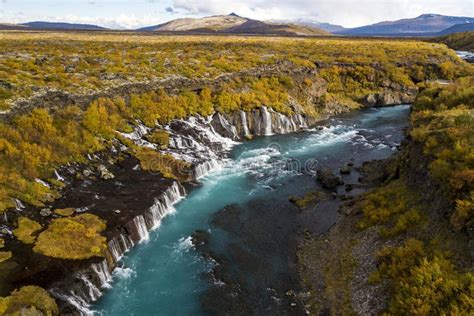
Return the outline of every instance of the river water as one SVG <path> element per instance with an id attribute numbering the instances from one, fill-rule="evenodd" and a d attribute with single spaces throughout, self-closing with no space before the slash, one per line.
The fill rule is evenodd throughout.
<path id="1" fill-rule="evenodd" d="M 289 212 L 295 207 L 288 202 L 289 195 L 301 195 L 318 187 L 312 171 L 321 166 L 336 169 L 352 159 L 356 166 L 360 166 L 363 161 L 386 158 L 393 153 L 403 137 L 403 130 L 408 121 L 409 105 L 361 110 L 335 117 L 325 122 L 322 129 L 316 128 L 305 132 L 257 138 L 237 145 L 233 149 L 227 163 L 221 168 L 212 172 L 200 180 L 200 186 L 191 191 L 189 195 L 175 206 L 176 212 L 164 219 L 160 228 L 150 234 L 150 238 L 131 250 L 122 260 L 122 266 L 115 271 L 112 286 L 92 308 L 102 315 L 197 315 L 206 314 L 201 303 L 202 296 L 214 285 L 204 274 L 214 268 L 212 261 L 203 259 L 202 255 L 192 247 L 191 236 L 197 229 L 207 230 L 213 237 L 214 243 L 219 244 L 220 232 L 210 223 L 214 213 L 231 204 L 262 214 L 274 214 L 273 219 L 281 212 Z M 319 212 L 311 226 L 316 233 L 325 232 L 338 218 L 337 210 L 329 208 Z M 284 270 L 286 266 L 276 259 L 270 259 L 274 271 Z M 221 241 L 221 251 L 226 253 L 226 241 Z M 285 247 L 283 234 L 278 247 Z M 349 176 L 345 182 L 358 182 Z"/>

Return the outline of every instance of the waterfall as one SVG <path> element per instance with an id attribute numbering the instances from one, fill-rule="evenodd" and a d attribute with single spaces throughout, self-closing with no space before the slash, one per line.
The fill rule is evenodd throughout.
<path id="1" fill-rule="evenodd" d="M 295 117 L 296 121 L 301 128 L 306 128 L 308 127 L 306 123 L 306 121 L 302 116 L 301 114 L 296 114 Z"/>
<path id="2" fill-rule="evenodd" d="M 55 289 L 53 289 L 49 291 L 53 296 L 59 300 L 66 302 L 72 307 L 81 315 L 93 315 L 93 313 L 90 309 L 89 310 L 90 306 L 83 298 L 72 291 L 68 294 L 67 295 L 60 292 Z"/>
<path id="3" fill-rule="evenodd" d="M 121 234 L 117 237 L 116 237 L 109 241 L 108 246 L 111 255 L 114 262 L 115 263 L 119 261 L 127 251 L 131 249 L 134 245 L 133 241 L 132 241 L 128 235 L 125 234 Z"/>
<path id="4" fill-rule="evenodd" d="M 265 106 L 262 106 L 261 110 L 263 115 L 263 127 L 264 131 L 263 134 L 264 136 L 268 136 L 272 135 L 272 118 L 271 114 Z"/>
<path id="5" fill-rule="evenodd" d="M 150 208 L 147 213 L 145 213 L 148 225 L 147 224 L 148 230 L 152 230 L 157 228 L 160 224 L 162 219 L 167 215 L 175 210 L 173 205 L 183 198 L 186 193 L 184 188 L 177 182 L 174 182 L 171 187 L 166 190 L 159 198 L 155 199 L 155 203 Z"/>
<path id="6" fill-rule="evenodd" d="M 59 174 L 56 169 L 54 172 L 57 180 L 63 182 L 64 182 L 65 179 L 60 175 Z"/>
<path id="7" fill-rule="evenodd" d="M 238 138 L 238 134 L 237 129 L 234 125 L 230 124 L 224 116 L 220 113 L 216 113 L 214 117 L 217 118 L 217 119 L 219 123 L 223 128 L 226 132 L 228 134 L 230 134 L 230 138 L 234 140 Z"/>
<path id="8" fill-rule="evenodd" d="M 142 123 L 138 121 L 136 126 L 135 126 L 133 131 L 131 133 L 127 133 L 119 132 L 118 133 L 124 137 L 130 139 L 137 145 L 154 149 L 156 149 L 156 145 L 151 143 L 144 139 L 144 136 L 152 129 L 148 127 L 147 127 Z"/>
<path id="9" fill-rule="evenodd" d="M 36 181 L 34 182 L 36 182 L 48 188 L 50 188 L 50 185 L 42 180 L 38 178 L 34 180 Z"/>
<path id="10" fill-rule="evenodd" d="M 86 296 L 89 301 L 95 301 L 100 297 L 102 293 L 98 287 L 93 283 L 85 273 L 79 273 L 78 275 L 78 279 L 82 280 L 83 286 L 84 284 L 83 289 L 87 290 Z"/>
<path id="11" fill-rule="evenodd" d="M 139 237 L 139 241 L 141 242 L 146 241 L 149 239 L 149 234 L 144 217 L 141 215 L 137 215 L 133 220 L 134 226 L 136 229 Z"/>
<path id="12" fill-rule="evenodd" d="M 112 277 L 110 273 L 108 265 L 106 260 L 104 260 L 100 262 L 100 263 L 92 265 L 92 269 L 95 273 L 99 279 L 99 283 L 102 288 L 110 288 L 110 282 L 112 281 Z"/>
<path id="13" fill-rule="evenodd" d="M 221 166 L 217 160 L 213 159 L 206 161 L 195 166 L 194 171 L 194 173 L 195 179 L 199 179 L 203 177 L 209 172 L 213 170 L 217 169 Z"/>
<path id="14" fill-rule="evenodd" d="M 14 199 L 14 201 L 15 207 L 17 211 L 22 211 L 25 207 L 23 203 L 18 199 Z"/>
<path id="15" fill-rule="evenodd" d="M 250 135 L 250 134 L 247 122 L 246 112 L 241 110 L 240 109 L 240 114 L 241 122 L 245 137 L 249 137 Z"/>

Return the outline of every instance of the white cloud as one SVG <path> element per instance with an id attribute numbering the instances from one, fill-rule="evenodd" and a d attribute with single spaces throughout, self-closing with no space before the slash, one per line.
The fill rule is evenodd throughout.
<path id="1" fill-rule="evenodd" d="M 191 15 L 226 14 L 233 11 L 243 16 L 259 19 L 311 18 L 318 21 L 345 25 L 351 27 L 374 23 L 385 20 L 394 20 L 404 18 L 414 17 L 424 13 L 436 13 L 448 15 L 461 15 L 474 16 L 474 0 L 348 0 L 242 0 L 237 2 L 225 0 L 218 1 L 214 0 L 203 1 L 195 0 L 174 0 L 174 7 Z"/>
<path id="2" fill-rule="evenodd" d="M 54 17 L 46 20 L 54 22 L 63 22 L 87 24 L 92 24 L 110 28 L 113 29 L 136 29 L 145 26 L 149 26 L 159 24 L 163 20 L 158 19 L 154 16 L 137 16 L 133 14 L 121 14 L 112 18 L 92 17 L 83 16 L 69 15 L 62 17 Z"/>

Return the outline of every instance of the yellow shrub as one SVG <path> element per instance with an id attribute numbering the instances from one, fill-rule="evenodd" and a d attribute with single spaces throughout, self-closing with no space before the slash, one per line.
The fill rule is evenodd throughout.
<path id="1" fill-rule="evenodd" d="M 12 256 L 12 252 L 8 251 L 7 252 L 3 251 L 0 251 L 0 263 L 1 263 L 11 258 Z"/>
<path id="2" fill-rule="evenodd" d="M 105 223 L 97 216 L 90 214 L 82 214 L 74 217 L 54 219 L 49 225 L 46 230 L 41 233 L 38 237 L 33 250 L 47 256 L 64 259 L 85 259 L 97 256 L 103 256 L 106 248 L 106 238 L 99 234 L 106 228 Z"/>
<path id="3" fill-rule="evenodd" d="M 413 192 L 410 192 L 402 180 L 394 180 L 385 186 L 374 191 L 364 196 L 362 203 L 363 218 L 358 222 L 357 226 L 362 229 L 377 225 L 386 225 L 380 229 L 380 234 L 384 237 L 391 237 L 397 235 L 418 224 L 422 221 L 422 217 L 419 211 L 415 205 L 418 204 L 417 197 Z"/>
<path id="4" fill-rule="evenodd" d="M 34 236 L 35 233 L 39 231 L 42 227 L 39 223 L 35 221 L 25 217 L 20 217 L 18 220 L 18 226 L 19 227 L 14 230 L 13 229 L 13 234 L 21 241 L 26 244 L 32 244 L 36 240 L 36 236 Z"/>
<path id="5" fill-rule="evenodd" d="M 76 209 L 74 208 L 64 208 L 62 209 L 55 209 L 54 212 L 56 214 L 65 217 L 71 216 L 75 213 Z"/>
<path id="6" fill-rule="evenodd" d="M 9 297 L 0 298 L 0 314 L 5 315 L 45 315 L 49 316 L 56 315 L 59 313 L 55 300 L 42 288 L 35 286 L 24 286 L 18 290 L 14 290 Z"/>
<path id="7" fill-rule="evenodd" d="M 470 273 L 458 273 L 450 261 L 438 253 L 430 253 L 419 240 L 409 239 L 401 247 L 384 248 L 378 255 L 379 264 L 376 273 L 370 277 L 373 282 L 386 278 L 390 281 L 392 295 L 387 312 L 391 315 L 409 314 L 414 315 L 469 315 L 474 307 L 474 276 Z"/>

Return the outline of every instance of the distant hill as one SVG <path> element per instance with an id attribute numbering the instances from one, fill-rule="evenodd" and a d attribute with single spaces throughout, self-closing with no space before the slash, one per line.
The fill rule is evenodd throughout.
<path id="1" fill-rule="evenodd" d="M 229 15 L 220 15 L 201 18 L 186 18 L 173 20 L 166 23 L 139 29 L 138 31 L 171 32 L 200 33 L 241 34 L 277 35 L 292 35 L 315 36 L 322 36 L 329 35 L 329 33 L 320 29 L 304 26 L 292 24 L 281 24 L 266 22 L 244 18 L 233 13 Z"/>
<path id="2" fill-rule="evenodd" d="M 424 14 L 415 18 L 409 19 L 405 19 L 394 21 L 387 21 L 361 27 L 354 28 L 336 32 L 336 34 L 355 36 L 422 36 L 431 35 L 442 31 L 459 24 L 467 24 L 474 23 L 474 18 L 470 17 L 463 17 L 447 16 L 435 14 Z"/>
<path id="3" fill-rule="evenodd" d="M 29 27 L 27 28 L 34 29 L 39 29 L 60 30 L 105 30 L 107 29 L 96 25 L 84 24 L 65 23 L 59 22 L 54 22 L 34 21 L 36 22 L 31 22 L 20 24 L 22 26 Z"/>
<path id="4" fill-rule="evenodd" d="M 340 32 L 347 29 L 340 25 L 336 25 L 328 23 L 324 23 L 316 21 L 309 19 L 289 19 L 287 20 L 269 20 L 266 22 L 273 23 L 278 23 L 298 25 L 303 26 L 320 29 L 331 33 Z"/>
<path id="5" fill-rule="evenodd" d="M 474 31 L 474 23 L 464 23 L 462 24 L 457 24 L 446 29 L 442 31 L 437 33 L 439 36 L 452 34 L 456 33 L 465 32 Z"/>
<path id="6" fill-rule="evenodd" d="M 20 30 L 25 29 L 28 27 L 21 25 L 9 23 L 0 23 L 0 30 Z"/>
<path id="7" fill-rule="evenodd" d="M 474 52 L 474 31 L 469 32 L 458 33 L 437 37 L 429 40 L 432 41 L 445 44 L 449 47 L 456 50 L 467 51 Z"/>

